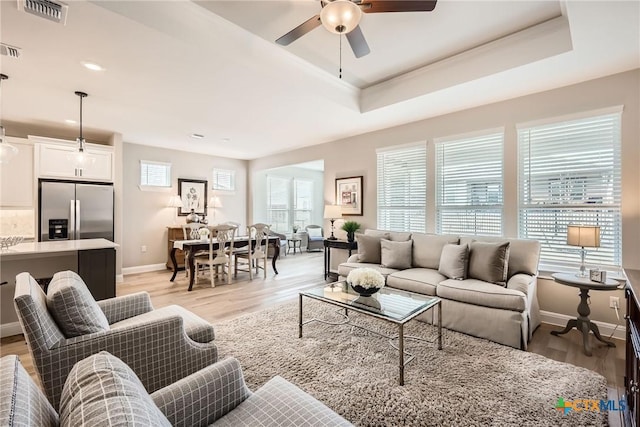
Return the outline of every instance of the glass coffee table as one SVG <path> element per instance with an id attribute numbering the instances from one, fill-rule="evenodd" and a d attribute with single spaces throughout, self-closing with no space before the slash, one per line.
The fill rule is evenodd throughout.
<path id="1" fill-rule="evenodd" d="M 404 335 L 404 325 L 421 314 L 437 306 L 438 349 L 442 350 L 441 300 L 437 297 L 428 296 L 386 287 L 382 289 L 371 297 L 362 297 L 354 291 L 344 282 L 336 282 L 331 284 L 319 286 L 299 293 L 299 338 L 303 338 L 303 325 L 314 322 L 319 322 L 334 325 L 347 325 L 361 329 L 390 340 L 392 347 L 398 350 L 399 358 L 399 384 L 404 386 L 404 366 L 416 357 L 405 350 L 404 344 L 405 339 L 428 341 L 418 337 Z M 315 318 L 303 320 L 303 297 L 309 298 L 324 302 L 344 309 L 344 320 L 339 322 L 332 322 Z M 390 322 L 398 326 L 398 335 L 388 335 L 362 327 L 351 322 L 348 311 L 352 311 Z M 405 353 L 408 357 L 405 362 Z M 394 344 L 397 339 L 398 345 Z"/>

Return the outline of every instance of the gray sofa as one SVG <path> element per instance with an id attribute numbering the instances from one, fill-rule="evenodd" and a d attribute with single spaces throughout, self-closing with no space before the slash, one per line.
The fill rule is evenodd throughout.
<path id="1" fill-rule="evenodd" d="M 338 273 L 341 279 L 345 279 L 353 269 L 367 267 L 376 269 L 386 277 L 386 284 L 390 287 L 442 298 L 442 323 L 444 327 L 525 350 L 534 330 L 541 324 L 537 294 L 537 272 L 539 259 L 540 243 L 532 240 L 474 236 L 440 235 L 417 233 L 390 232 L 378 230 L 366 230 L 364 236 L 358 235 L 359 253 L 351 256 L 346 262 L 339 265 Z M 482 272 L 488 264 L 485 253 L 500 245 L 506 246 L 504 279 L 493 283 L 476 278 L 482 276 L 470 270 L 456 279 L 448 277 L 442 272 L 441 261 L 448 265 L 451 261 L 441 254 L 446 246 L 449 254 L 450 245 L 468 245 L 469 251 L 467 268 Z M 390 268 L 382 262 L 363 262 L 363 257 L 371 259 L 362 252 L 367 245 L 371 247 L 371 238 L 381 238 L 383 242 L 395 242 L 412 241 L 410 252 L 395 257 L 406 264 L 401 268 Z M 424 321 L 431 322 L 431 314 L 418 317 Z"/>
<path id="2" fill-rule="evenodd" d="M 63 387 L 59 415 L 13 354 L 0 359 L 0 425 L 5 426 L 163 426 L 304 426 L 350 426 L 352 425 L 323 404 L 281 377 L 273 378 L 253 393 L 246 386 L 241 368 L 236 359 L 229 358 L 206 367 L 179 381 L 149 394 L 133 371 L 122 361 L 107 352 L 101 352 L 76 363 Z"/>

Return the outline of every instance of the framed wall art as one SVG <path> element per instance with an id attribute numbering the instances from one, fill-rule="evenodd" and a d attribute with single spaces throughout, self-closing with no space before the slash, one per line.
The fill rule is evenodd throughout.
<path id="1" fill-rule="evenodd" d="M 362 188 L 363 184 L 363 176 L 354 176 L 356 177 L 338 178 L 336 180 L 336 204 L 342 206 L 342 216 L 363 216 L 363 192 Z"/>
<path id="2" fill-rule="evenodd" d="M 182 216 L 188 215 L 191 211 L 192 208 L 196 214 L 206 214 L 207 194 L 207 180 L 200 180 L 186 179 L 178 178 L 178 193 L 182 202 L 182 207 L 178 208 L 178 214 Z"/>

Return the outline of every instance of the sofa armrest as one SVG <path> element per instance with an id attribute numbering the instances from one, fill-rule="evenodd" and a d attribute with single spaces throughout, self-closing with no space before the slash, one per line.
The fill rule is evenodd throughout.
<path id="1" fill-rule="evenodd" d="M 151 396 L 154 402 L 169 420 L 174 427 L 183 427 L 210 425 L 218 419 L 234 409 L 252 394 L 245 383 L 241 367 L 238 361 L 232 357 L 206 367 L 170 385 L 155 392 Z"/>
<path id="2" fill-rule="evenodd" d="M 531 286 L 535 286 L 536 282 L 536 276 L 532 276 L 524 273 L 520 273 L 512 276 L 507 282 L 506 288 L 520 291 L 528 296 L 530 294 Z"/>
<path id="3" fill-rule="evenodd" d="M 112 324 L 153 310 L 153 308 L 149 294 L 146 292 L 141 292 L 99 301 L 97 303 L 105 315 L 109 324 Z"/>
<path id="4" fill-rule="evenodd" d="M 359 255 L 357 254 L 352 254 L 347 260 L 346 262 L 349 263 L 355 263 L 359 262 Z"/>
<path id="5" fill-rule="evenodd" d="M 119 358 L 130 366 L 150 393 L 175 382 L 217 361 L 217 348 L 214 343 L 196 343 L 186 335 L 183 318 L 179 314 L 160 319 L 156 319 L 129 327 L 94 333 L 68 339 L 51 349 L 47 356 L 51 364 L 55 363 L 56 367 L 41 373 L 41 378 L 48 397 L 54 406 L 58 409 L 60 394 L 65 380 L 72 367 L 79 361 L 91 355 L 104 350 Z"/>

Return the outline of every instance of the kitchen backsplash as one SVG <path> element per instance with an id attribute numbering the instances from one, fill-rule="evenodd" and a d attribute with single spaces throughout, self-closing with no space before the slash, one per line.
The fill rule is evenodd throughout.
<path id="1" fill-rule="evenodd" d="M 17 209 L 0 209 L 0 237 L 15 236 L 22 236 L 26 239 L 35 239 L 35 213 L 33 209 L 27 209 L 23 210 Z"/>

